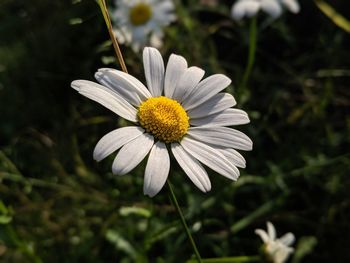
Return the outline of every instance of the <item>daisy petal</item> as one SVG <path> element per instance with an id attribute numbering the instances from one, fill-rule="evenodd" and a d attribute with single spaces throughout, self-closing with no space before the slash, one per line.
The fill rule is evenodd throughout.
<path id="1" fill-rule="evenodd" d="M 157 97 L 162 95 L 164 84 L 164 63 L 162 57 L 160 53 L 157 49 L 149 47 L 145 47 L 143 53 L 143 61 L 146 79 L 148 88 L 153 97 Z"/>
<path id="2" fill-rule="evenodd" d="M 133 47 L 139 49 L 136 51 L 139 51 L 140 48 L 145 46 L 147 42 L 147 37 L 150 32 L 149 28 L 148 28 L 145 26 L 140 26 L 136 27 L 133 27 L 133 30 L 130 32 L 132 36 L 132 40 L 135 45 Z"/>
<path id="3" fill-rule="evenodd" d="M 245 13 L 245 7 L 243 2 L 241 1 L 239 1 L 233 5 L 231 11 L 231 15 L 234 20 L 238 21 L 242 19 L 244 17 Z"/>
<path id="4" fill-rule="evenodd" d="M 294 13 L 298 13 L 300 11 L 300 7 L 298 2 L 295 0 L 281 0 L 282 4 L 291 12 Z"/>
<path id="5" fill-rule="evenodd" d="M 268 235 L 270 239 L 275 240 L 276 238 L 276 230 L 274 226 L 271 222 L 267 222 L 267 225 Z"/>
<path id="6" fill-rule="evenodd" d="M 158 3 L 153 7 L 154 13 L 154 19 L 162 26 L 168 26 L 172 21 L 176 20 L 176 15 L 172 12 L 174 12 L 174 4 L 173 2 L 168 0 L 166 1 L 162 0 L 164 1 L 158 1 Z"/>
<path id="7" fill-rule="evenodd" d="M 245 15 L 249 17 L 256 15 L 260 7 L 260 3 L 258 1 L 254 0 L 245 0 L 243 1 L 239 1 L 235 4 L 233 6 L 231 10 L 231 16 L 237 21 L 242 19 Z"/>
<path id="8" fill-rule="evenodd" d="M 187 68 L 187 63 L 186 59 L 181 56 L 173 54 L 169 57 L 169 59 L 167 65 L 165 74 L 164 87 L 164 93 L 166 97 L 171 98 L 173 97 L 174 92 L 176 85 L 180 78 Z"/>
<path id="9" fill-rule="evenodd" d="M 130 127 L 126 127 L 120 128 L 110 132 L 101 138 L 97 144 L 95 148 L 93 153 L 93 157 L 96 161 L 100 161 L 109 155 L 114 152 L 127 143 L 132 140 L 144 133 L 144 131 L 141 127 L 133 126 L 128 126 Z"/>
<path id="10" fill-rule="evenodd" d="M 163 36 L 163 32 L 160 31 L 156 32 L 158 31 L 150 33 L 149 40 L 149 42 L 152 47 L 159 48 L 163 45 L 163 39 L 162 41 Z"/>
<path id="11" fill-rule="evenodd" d="M 282 12 L 282 9 L 280 5 L 277 1 L 273 0 L 263 0 L 261 3 L 261 9 L 263 10 L 271 16 L 271 17 L 276 18 L 280 16 Z"/>
<path id="12" fill-rule="evenodd" d="M 100 70 L 94 74 L 98 82 L 116 92 L 126 99 L 129 102 L 133 105 L 137 107 L 139 106 L 141 102 L 151 97 L 151 95 L 147 88 L 138 80 L 132 76 L 128 74 L 118 70 L 104 68 Z"/>
<path id="13" fill-rule="evenodd" d="M 177 84 L 172 98 L 178 101 L 178 102 L 182 102 L 193 90 L 198 84 L 204 75 L 205 71 L 197 67 L 190 67 L 183 73 Z"/>
<path id="14" fill-rule="evenodd" d="M 188 131 L 188 135 L 195 139 L 208 144 L 218 147 L 222 147 L 233 148 L 247 151 L 252 150 L 252 141 L 248 136 L 241 132 L 237 130 L 231 128 L 223 127 L 213 127 L 209 128 L 203 127 L 191 127 Z"/>
<path id="15" fill-rule="evenodd" d="M 291 246 L 295 241 L 295 237 L 293 233 L 289 232 L 290 233 L 287 233 L 280 238 L 279 237 L 280 242 L 281 242 L 286 246 Z"/>
<path id="16" fill-rule="evenodd" d="M 158 3 L 158 4 L 154 6 L 155 9 L 160 12 L 166 13 L 174 11 L 174 3 L 170 0 L 165 0 Z"/>
<path id="17" fill-rule="evenodd" d="M 220 93 L 215 95 L 207 101 L 196 107 L 192 109 L 187 112 L 190 118 L 198 118 L 207 116 L 212 114 L 217 113 L 226 109 L 232 107 L 236 105 L 236 102 L 234 98 L 231 94 L 227 93 Z"/>
<path id="18" fill-rule="evenodd" d="M 202 103 L 208 100 L 215 95 L 227 87 L 231 82 L 229 78 L 222 74 L 217 74 L 210 76 L 200 82 L 197 86 L 185 100 L 184 99 L 183 105 L 186 110 L 188 110 L 192 109 L 196 107 Z"/>
<path id="19" fill-rule="evenodd" d="M 168 176 L 170 167 L 170 160 L 169 156 L 168 151 L 164 143 L 159 141 L 155 144 L 154 144 L 150 153 L 145 171 L 144 185 L 143 190 L 145 195 L 152 197 L 156 195 L 160 191 L 164 185 Z"/>
<path id="20" fill-rule="evenodd" d="M 112 168 L 113 174 L 122 175 L 126 174 L 136 167 L 145 157 L 148 153 L 152 147 L 154 143 L 154 138 L 150 134 L 144 133 L 128 143 L 123 146 L 118 153 L 113 163 Z"/>
<path id="21" fill-rule="evenodd" d="M 76 80 L 71 83 L 71 87 L 78 91 L 81 94 L 90 99 L 94 100 L 123 118 L 133 122 L 137 122 L 137 111 L 134 107 L 118 94 L 112 91 L 106 87 L 90 81 L 84 80 Z"/>
<path id="22" fill-rule="evenodd" d="M 190 124 L 194 126 L 203 126 L 207 127 L 224 126 L 229 126 L 236 125 L 245 124 L 250 122 L 249 118 L 246 112 L 243 111 L 238 109 L 227 109 L 225 110 L 215 114 L 200 118 L 196 118 L 190 119 Z"/>
<path id="23" fill-rule="evenodd" d="M 227 148 L 223 149 L 219 149 L 222 154 L 231 162 L 236 166 L 241 168 L 245 168 L 246 166 L 246 162 L 243 156 L 237 151 L 231 148 Z"/>
<path id="24" fill-rule="evenodd" d="M 251 17 L 256 15 L 259 10 L 261 6 L 260 2 L 256 0 L 249 0 L 245 1 L 245 10 L 247 17 Z"/>
<path id="25" fill-rule="evenodd" d="M 179 143 L 172 143 L 171 145 L 171 149 L 174 156 L 180 166 L 184 171 L 190 179 L 201 191 L 206 192 L 210 191 L 211 187 L 211 183 L 206 171 L 203 167 L 194 157 L 187 153 Z"/>
<path id="26" fill-rule="evenodd" d="M 184 137 L 181 142 L 181 146 L 185 149 L 185 151 L 213 170 L 222 175 L 232 180 L 237 180 L 239 176 L 239 172 L 237 168 L 227 160 L 225 156 L 218 150 L 205 144 L 189 138 L 188 137 Z"/>
<path id="27" fill-rule="evenodd" d="M 268 243 L 270 239 L 266 231 L 265 231 L 261 229 L 257 229 L 256 228 L 255 233 L 260 236 L 264 243 Z"/>

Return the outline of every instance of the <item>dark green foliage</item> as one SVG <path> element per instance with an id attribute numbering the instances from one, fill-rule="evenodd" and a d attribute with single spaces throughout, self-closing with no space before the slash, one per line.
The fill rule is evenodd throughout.
<path id="1" fill-rule="evenodd" d="M 96 69 L 106 66 L 103 62 L 113 61 L 108 67 L 115 67 L 113 52 L 98 5 L 93 1 L 0 0 L 0 262 L 184 262 L 192 257 L 192 251 L 176 213 L 169 200 L 166 187 L 153 200 L 142 195 L 144 163 L 129 175 L 117 177 L 110 172 L 113 155 L 100 163 L 92 161 L 92 151 L 97 141 L 106 133 L 123 124 L 115 115 L 101 106 L 77 94 L 69 85 L 73 79 L 92 79 Z M 212 192 L 202 195 L 174 162 L 170 178 L 203 257 L 220 257 L 258 255 L 261 242 L 254 232 L 254 228 L 264 228 L 268 219 L 275 224 L 279 235 L 291 231 L 297 236 L 296 253 L 290 262 L 350 262 L 350 216 L 349 142 L 350 70 L 349 35 L 337 27 L 317 9 L 312 1 L 301 1 L 302 5 L 300 15 L 285 14 L 279 19 L 266 26 L 266 15 L 258 16 L 258 38 L 256 60 L 247 88 L 236 94 L 234 86 L 230 88 L 242 109 L 246 110 L 251 118 L 251 124 L 239 128 L 251 137 L 254 143 L 254 151 L 244 154 L 248 165 L 236 183 L 211 172 Z M 242 79 L 248 48 L 248 21 L 234 23 L 229 16 L 229 8 L 233 1 L 224 1 L 216 7 L 200 6 L 197 1 L 177 1 L 178 22 L 167 29 L 164 47 L 160 50 L 166 59 L 171 52 L 182 54 L 190 64 L 205 68 L 207 75 L 220 72 L 232 77 L 235 88 Z M 122 46 L 129 72 L 143 80 L 141 56 Z M 349 17 L 350 7 L 348 1 L 328 1 L 345 16 Z"/>

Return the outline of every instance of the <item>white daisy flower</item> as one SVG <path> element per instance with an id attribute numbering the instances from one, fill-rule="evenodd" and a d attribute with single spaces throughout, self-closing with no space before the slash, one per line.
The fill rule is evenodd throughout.
<path id="1" fill-rule="evenodd" d="M 232 7 L 231 11 L 231 15 L 236 21 L 240 20 L 245 16 L 249 17 L 253 17 L 261 10 L 265 12 L 273 18 L 277 18 L 282 14 L 283 8 L 285 8 L 294 13 L 298 13 L 300 9 L 298 2 L 295 0 L 238 0 Z"/>
<path id="2" fill-rule="evenodd" d="M 100 161 L 120 148 L 113 163 L 112 168 L 113 173 L 119 175 L 127 174 L 133 169 L 149 154 L 144 176 L 144 193 L 152 197 L 158 193 L 165 183 L 169 173 L 170 165 L 169 148 L 181 167 L 193 183 L 204 192 L 211 190 L 211 183 L 203 164 L 220 174 L 235 181 L 240 176 L 237 167 L 244 168 L 246 163 L 242 155 L 235 150 L 252 150 L 252 142 L 244 133 L 226 126 L 245 124 L 250 121 L 245 111 L 231 108 L 236 104 L 234 97 L 227 93 L 221 93 L 232 81 L 223 74 L 216 74 L 201 80 L 204 75 L 204 71 L 197 67 L 188 67 L 185 59 L 181 56 L 172 54 L 165 69 L 162 57 L 158 50 L 154 48 L 146 47 L 143 52 L 143 62 L 148 89 L 137 79 L 132 76 L 121 71 L 105 68 L 97 71 L 95 77 L 100 84 L 86 80 L 77 80 L 72 82 L 71 86 L 81 94 L 98 102 L 118 115 L 135 124 L 134 125 L 117 129 L 107 134 L 97 143 L 93 155 L 95 160 Z"/>
<path id="3" fill-rule="evenodd" d="M 130 44 L 136 53 L 141 48 L 147 45 L 159 48 L 162 44 L 163 32 L 163 27 L 167 26 L 176 19 L 174 7 L 172 0 L 115 0 L 116 8 L 110 15 L 115 23 L 116 27 L 114 31 L 119 42 L 126 45 Z"/>
<path id="4" fill-rule="evenodd" d="M 280 238 L 276 238 L 276 232 L 275 228 L 271 222 L 267 222 L 267 232 L 261 229 L 256 229 L 254 232 L 260 236 L 264 243 L 264 251 L 267 257 L 274 263 L 281 263 L 286 262 L 289 256 L 295 250 L 291 246 L 295 240 L 295 236 L 290 232 L 284 235 Z"/>

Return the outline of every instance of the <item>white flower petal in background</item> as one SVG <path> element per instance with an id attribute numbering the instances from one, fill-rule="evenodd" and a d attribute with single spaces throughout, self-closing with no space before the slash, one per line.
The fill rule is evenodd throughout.
<path id="1" fill-rule="evenodd" d="M 124 145 L 118 153 L 113 163 L 112 168 L 113 173 L 117 175 L 122 175 L 126 174 L 136 167 L 145 157 L 149 153 L 154 143 L 154 137 L 146 133 L 135 138 L 135 139 Z"/>
<path id="2" fill-rule="evenodd" d="M 174 12 L 175 10 L 174 4 L 172 1 L 168 0 L 160 0 L 162 1 L 158 1 L 158 3 L 153 5 L 154 11 L 154 20 L 158 23 L 163 26 L 167 26 L 172 22 L 176 20 L 176 16 Z M 154 25 L 155 27 L 157 26 L 155 25 Z"/>
<path id="3" fill-rule="evenodd" d="M 164 34 L 162 31 L 156 31 L 158 32 L 154 32 L 150 35 L 149 40 L 151 46 L 156 48 L 160 48 L 163 44 L 163 40 Z"/>
<path id="4" fill-rule="evenodd" d="M 259 235 L 263 242 L 265 243 L 269 242 L 270 239 L 266 231 L 261 229 L 256 229 L 255 232 L 258 236 Z"/>
<path id="5" fill-rule="evenodd" d="M 295 238 L 291 232 L 286 234 L 280 238 L 276 238 L 276 232 L 275 228 L 271 222 L 267 222 L 267 226 L 268 230 L 267 232 L 261 229 L 255 229 L 255 233 L 260 236 L 264 243 L 264 252 L 271 262 L 276 263 L 282 263 L 286 262 L 289 256 L 294 250 L 290 245 L 294 244 Z"/>
<path id="6" fill-rule="evenodd" d="M 260 8 L 260 4 L 259 0 L 238 0 L 232 7 L 231 11 L 231 15 L 236 21 L 241 20 L 244 16 L 251 17 L 255 15 L 256 15 Z"/>
<path id="7" fill-rule="evenodd" d="M 246 0 L 245 7 L 245 12 L 247 17 L 250 17 L 255 16 L 261 7 L 261 3 L 258 3 L 261 1 Z"/>
<path id="8" fill-rule="evenodd" d="M 295 241 L 295 237 L 294 234 L 289 232 L 290 233 L 287 233 L 280 238 L 279 239 L 283 244 L 287 246 L 291 246 Z"/>
<path id="9" fill-rule="evenodd" d="M 133 106 L 122 97 L 118 94 L 112 91 L 106 87 L 98 84 L 94 82 L 85 80 L 76 80 L 71 83 L 71 86 L 81 94 L 99 103 L 108 109 L 112 111 L 118 115 L 130 121 L 135 122 L 137 121 L 136 115 L 137 111 Z"/>
<path id="10" fill-rule="evenodd" d="M 285 7 L 291 12 L 296 14 L 297 13 L 300 11 L 300 6 L 298 2 L 296 1 L 298 0 L 280 0 L 283 6 Z"/>
<path id="11" fill-rule="evenodd" d="M 134 125 L 115 130 L 103 136 L 97 144 L 94 151 L 94 159 L 99 161 L 119 149 L 112 166 L 113 174 L 122 175 L 128 173 L 133 169 L 149 154 L 144 177 L 144 193 L 152 197 L 162 189 L 168 176 L 170 168 L 170 160 L 166 144 L 170 146 L 172 153 L 182 169 L 194 184 L 203 192 L 208 192 L 211 188 L 211 183 L 203 164 L 218 173 L 232 180 L 237 180 L 239 173 L 238 167 L 245 167 L 245 158 L 234 149 L 252 150 L 252 142 L 246 135 L 239 131 L 224 126 L 244 124 L 250 122 L 247 113 L 241 110 L 230 108 L 237 103 L 231 94 L 219 93 L 229 85 L 232 80 L 221 74 L 213 75 L 201 81 L 205 71 L 197 67 L 188 68 L 186 60 L 182 57 L 177 55 L 171 55 L 165 71 L 163 60 L 158 50 L 151 48 L 145 48 L 143 55 L 145 72 L 148 89 L 138 80 L 130 75 L 120 71 L 111 69 L 101 69 L 95 74 L 96 78 L 102 85 L 87 80 L 77 80 L 72 82 L 72 87 L 85 96 L 100 103 L 125 119 L 135 122 Z M 135 4 L 135 1 L 123 1 L 123 5 L 127 6 Z M 287 235 L 285 242 L 291 240 Z"/>
<path id="12" fill-rule="evenodd" d="M 245 17 L 251 17 L 256 16 L 259 11 L 262 10 L 273 18 L 275 19 L 281 15 L 284 7 L 293 13 L 299 13 L 300 7 L 297 0 L 237 0 L 233 5 L 231 9 L 231 15 L 234 20 L 238 21 Z"/>
<path id="13" fill-rule="evenodd" d="M 143 52 L 143 61 L 147 85 L 153 97 L 157 97 L 162 95 L 164 84 L 164 63 L 161 55 L 157 49 L 153 48 L 146 48 Z"/>
<path id="14" fill-rule="evenodd" d="M 160 191 L 164 185 L 168 176 L 169 171 L 170 167 L 170 160 L 169 156 L 168 151 L 165 144 L 159 141 L 154 144 L 150 153 L 146 167 L 145 171 L 144 186 L 143 190 L 145 195 L 152 197 L 156 195 Z"/>
<path id="15" fill-rule="evenodd" d="M 126 127 L 120 128 L 108 133 L 100 139 L 95 148 L 93 153 L 93 157 L 96 161 L 100 161 L 109 155 L 114 152 L 127 143 L 139 136 L 145 132 L 141 127 L 133 126 L 130 126 Z"/>
<path id="16" fill-rule="evenodd" d="M 269 235 L 270 239 L 274 239 L 272 240 L 276 239 L 276 232 L 275 228 L 271 222 L 267 222 L 268 237 Z"/>
<path id="17" fill-rule="evenodd" d="M 282 7 L 281 9 L 280 3 L 275 0 L 261 0 L 261 9 L 271 16 L 272 18 L 276 18 L 280 16 L 282 12 Z"/>
<path id="18" fill-rule="evenodd" d="M 231 10 L 231 14 L 232 18 L 238 21 L 242 19 L 245 15 L 245 5 L 242 1 L 238 1 L 232 6 Z"/>

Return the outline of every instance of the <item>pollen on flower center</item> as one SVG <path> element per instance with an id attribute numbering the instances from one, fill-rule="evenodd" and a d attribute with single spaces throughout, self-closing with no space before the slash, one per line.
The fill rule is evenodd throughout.
<path id="1" fill-rule="evenodd" d="M 138 118 L 141 125 L 147 132 L 151 134 L 158 139 L 167 143 L 178 141 L 185 135 L 189 127 L 189 118 L 186 112 L 182 106 L 176 101 L 163 96 L 159 96 L 161 97 L 150 98 L 141 104 L 138 110 Z"/>
<path id="2" fill-rule="evenodd" d="M 144 24 L 151 18 L 152 14 L 152 10 L 150 5 L 143 3 L 138 3 L 130 9 L 129 16 L 130 20 L 133 25 L 138 26 Z"/>

